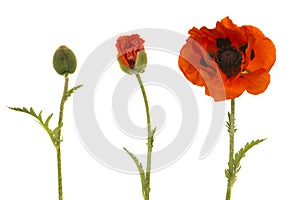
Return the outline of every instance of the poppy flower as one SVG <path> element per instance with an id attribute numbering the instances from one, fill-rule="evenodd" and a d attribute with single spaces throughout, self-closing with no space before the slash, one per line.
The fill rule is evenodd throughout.
<path id="1" fill-rule="evenodd" d="M 144 48 L 144 43 L 145 41 L 137 34 L 133 34 L 131 35 L 125 36 L 121 36 L 117 39 L 116 46 L 118 53 L 118 59 L 121 69 L 125 72 L 129 74 L 133 74 L 140 73 L 144 72 L 147 62 L 147 57 Z"/>
<path id="2" fill-rule="evenodd" d="M 270 76 L 269 72 L 276 59 L 276 50 L 274 45 L 271 40 L 264 35 L 258 28 L 250 25 L 245 25 L 240 27 L 236 25 L 227 17 L 216 23 L 215 29 L 209 29 L 205 27 L 198 29 L 194 27 L 189 31 L 190 36 L 187 40 L 185 45 L 181 49 L 178 63 L 181 70 L 189 81 L 198 86 L 204 86 L 206 95 L 213 97 L 215 101 L 219 101 L 239 97 L 245 90 L 251 94 L 259 94 L 265 91 L 269 84 L 270 80 Z"/>

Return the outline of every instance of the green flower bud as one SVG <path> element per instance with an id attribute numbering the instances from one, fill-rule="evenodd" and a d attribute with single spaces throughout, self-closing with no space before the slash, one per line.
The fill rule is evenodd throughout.
<path id="1" fill-rule="evenodd" d="M 75 72 L 77 66 L 77 62 L 75 54 L 67 47 L 63 45 L 56 50 L 56 51 L 53 57 L 53 66 L 56 72 L 61 75 L 71 74 Z"/>
<path id="2" fill-rule="evenodd" d="M 118 53 L 118 61 L 121 69 L 126 73 L 132 75 L 144 72 L 147 65 L 147 55 L 144 48 L 144 43 L 145 41 L 137 34 L 131 34 L 133 35 L 121 36 L 117 39 L 116 46 Z"/>

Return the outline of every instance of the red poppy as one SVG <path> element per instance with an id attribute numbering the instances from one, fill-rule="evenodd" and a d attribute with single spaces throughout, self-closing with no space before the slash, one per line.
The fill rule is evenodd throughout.
<path id="1" fill-rule="evenodd" d="M 118 58 L 119 56 L 120 61 L 123 65 L 128 67 L 131 69 L 133 69 L 135 67 L 135 63 L 137 59 L 137 55 L 140 51 L 144 50 L 144 43 L 145 41 L 137 34 L 131 34 L 133 35 L 125 36 L 120 36 L 117 41 L 116 45 L 118 53 Z"/>
<path id="2" fill-rule="evenodd" d="M 213 98 L 217 101 L 239 97 L 245 90 L 252 94 L 259 94 L 265 91 L 270 81 L 270 77 L 269 72 L 276 59 L 276 52 L 275 47 L 271 40 L 264 35 L 259 29 L 253 26 L 247 25 L 239 27 L 232 22 L 228 16 L 215 24 L 217 28 L 211 29 L 204 27 L 198 29 L 194 27 L 189 31 L 190 36 L 181 50 L 178 63 L 181 70 L 189 81 L 196 85 L 205 86 L 205 93 Z"/>

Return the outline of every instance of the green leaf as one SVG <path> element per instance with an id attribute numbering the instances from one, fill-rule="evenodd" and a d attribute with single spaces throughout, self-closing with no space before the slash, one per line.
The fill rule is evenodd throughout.
<path id="1" fill-rule="evenodd" d="M 228 169 L 225 169 L 225 175 L 227 179 L 230 179 L 231 177 L 231 175 Z"/>
<path id="2" fill-rule="evenodd" d="M 45 122 L 45 126 L 48 127 L 49 126 L 49 122 L 53 115 L 53 114 L 54 113 L 50 114 L 47 118 Z"/>
<path id="3" fill-rule="evenodd" d="M 145 174 L 142 164 L 138 161 L 137 157 L 124 147 L 123 148 L 128 154 L 132 159 L 136 165 L 139 171 L 141 181 L 143 190 L 143 195 L 146 188 L 146 181 Z"/>
<path id="4" fill-rule="evenodd" d="M 230 112 L 227 113 L 228 117 L 228 121 L 226 121 L 226 126 L 228 130 L 229 133 L 230 125 L 231 116 Z"/>
<path id="5" fill-rule="evenodd" d="M 32 107 L 30 107 L 30 114 L 37 117 L 38 119 L 38 117 Z"/>
<path id="6" fill-rule="evenodd" d="M 51 117 L 52 119 L 53 113 L 48 116 L 46 120 L 47 121 L 43 121 L 42 116 L 42 110 L 40 111 L 38 115 L 36 113 L 32 107 L 29 108 L 29 110 L 26 108 L 25 107 L 21 108 L 17 107 L 7 107 L 10 109 L 15 111 L 22 112 L 28 114 L 32 116 L 36 119 L 37 119 L 38 123 L 43 127 L 48 134 L 54 145 L 56 141 L 53 136 L 53 131 L 49 128 L 49 124 Z M 62 124 L 60 127 L 61 128 Z"/>
<path id="7" fill-rule="evenodd" d="M 156 127 L 155 126 L 153 130 L 152 128 L 151 134 L 153 137 L 156 131 Z"/>
<path id="8" fill-rule="evenodd" d="M 53 139 L 56 145 L 62 142 L 62 139 L 60 137 L 61 127 L 62 129 L 63 123 L 62 123 L 52 131 L 52 133 Z"/>
<path id="9" fill-rule="evenodd" d="M 69 90 L 68 90 L 67 94 L 66 99 L 72 95 L 76 90 L 83 86 L 84 85 L 79 85 L 77 86 L 76 86 L 72 88 Z"/>
<path id="10" fill-rule="evenodd" d="M 249 143 L 249 142 L 245 144 L 246 145 L 242 148 L 235 154 L 233 162 L 235 172 L 237 173 L 240 169 L 241 168 L 240 163 L 243 157 L 245 157 L 246 153 L 253 147 L 266 140 L 267 139 L 257 139 L 259 140 L 254 140 Z"/>
<path id="11" fill-rule="evenodd" d="M 235 133 L 237 130 L 235 123 L 235 119 L 231 117 L 233 116 L 230 114 L 232 113 L 228 112 L 228 121 L 226 121 L 226 125 L 225 126 L 227 127 L 227 131 L 230 133 Z"/>
<path id="12" fill-rule="evenodd" d="M 230 128 L 230 124 L 227 120 L 226 125 L 227 129 L 228 127 L 228 132 Z"/>
<path id="13" fill-rule="evenodd" d="M 32 107 L 30 107 L 29 111 L 27 108 L 23 107 L 24 108 L 14 107 L 7 107 L 10 109 L 16 111 L 22 112 L 30 115 L 37 119 L 39 122 L 42 122 L 42 109 L 39 113 L 39 114 L 38 116 Z"/>

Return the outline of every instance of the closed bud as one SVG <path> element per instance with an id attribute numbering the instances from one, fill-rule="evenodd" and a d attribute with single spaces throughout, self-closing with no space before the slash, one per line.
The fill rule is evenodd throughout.
<path id="1" fill-rule="evenodd" d="M 71 74 L 75 72 L 77 66 L 77 62 L 75 54 L 67 47 L 63 45 L 56 50 L 56 51 L 53 57 L 53 66 L 55 70 L 58 74 L 63 75 Z"/>

